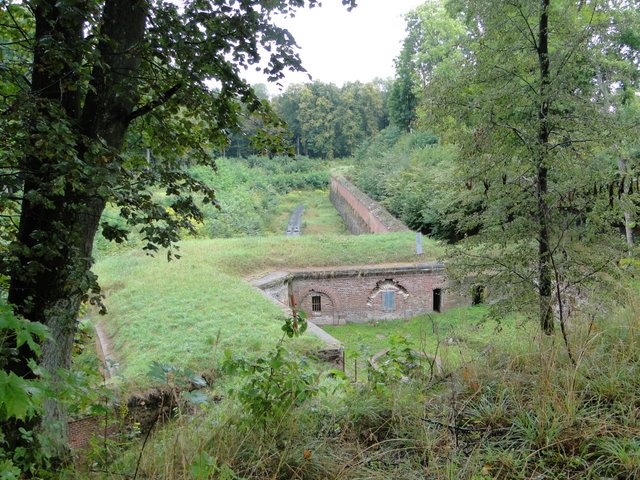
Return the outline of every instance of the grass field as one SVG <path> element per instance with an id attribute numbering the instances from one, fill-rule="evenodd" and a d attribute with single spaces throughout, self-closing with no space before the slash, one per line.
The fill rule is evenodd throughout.
<path id="1" fill-rule="evenodd" d="M 299 205 L 303 205 L 305 207 L 302 218 L 303 223 L 302 234 L 308 235 L 346 234 L 347 230 L 341 218 L 330 201 L 328 192 L 323 190 L 314 190 L 312 191 L 293 191 L 286 195 L 278 208 L 278 212 L 270 229 L 273 233 L 282 234 L 286 229 L 291 212 Z"/>
<path id="2" fill-rule="evenodd" d="M 130 382 L 136 383 L 147 371 L 151 362 L 156 361 L 191 367 L 200 371 L 214 369 L 219 354 L 225 349 L 256 353 L 272 347 L 280 337 L 282 312 L 247 283 L 246 278 L 254 278 L 271 271 L 309 267 L 415 261 L 413 234 L 409 232 L 380 235 L 346 236 L 254 237 L 186 241 L 180 246 L 181 259 L 168 263 L 163 254 L 152 258 L 137 250 L 105 258 L 98 263 L 95 269 L 105 293 L 109 312 L 104 320 L 108 331 L 113 337 L 116 356 L 121 364 L 120 373 Z M 431 259 L 442 250 L 434 242 L 426 242 Z M 300 348 L 314 339 L 307 336 L 298 343 Z"/>

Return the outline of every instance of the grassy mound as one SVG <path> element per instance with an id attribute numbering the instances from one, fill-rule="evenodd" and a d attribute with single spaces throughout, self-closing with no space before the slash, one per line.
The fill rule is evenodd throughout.
<path id="1" fill-rule="evenodd" d="M 137 250 L 105 258 L 96 265 L 96 271 L 107 297 L 108 314 L 104 320 L 108 331 L 113 338 L 116 356 L 121 364 L 121 373 L 128 379 L 140 378 L 154 361 L 202 370 L 214 367 L 218 353 L 227 348 L 239 352 L 259 352 L 274 345 L 280 334 L 282 312 L 249 285 L 246 279 L 273 271 L 294 268 L 416 261 L 413 233 L 395 233 L 386 235 L 273 237 L 219 239 L 186 241 L 181 246 L 181 259 L 168 263 L 163 256 L 149 257 Z M 425 250 L 432 260 L 441 248 L 428 241 Z"/>

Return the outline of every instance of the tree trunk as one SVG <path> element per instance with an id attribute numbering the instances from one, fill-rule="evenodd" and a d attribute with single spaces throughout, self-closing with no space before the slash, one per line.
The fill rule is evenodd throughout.
<path id="1" fill-rule="evenodd" d="M 541 0 L 541 9 L 539 21 L 538 54 L 540 78 L 538 130 L 537 192 L 538 242 L 539 246 L 538 255 L 538 272 L 539 316 L 540 326 L 543 332 L 548 335 L 553 334 L 554 328 L 552 306 L 552 272 L 550 240 L 550 232 L 547 203 L 548 185 L 548 160 L 550 129 L 549 122 L 549 106 L 550 64 L 548 44 L 549 36 L 548 28 L 550 0 Z"/>
<path id="2" fill-rule="evenodd" d="M 597 75 L 600 92 L 603 98 L 603 110 L 606 115 L 611 115 L 612 109 L 610 94 L 610 82 L 606 81 L 606 78 L 601 68 L 599 68 Z M 623 211 L 624 221 L 625 235 L 628 251 L 628 256 L 631 257 L 632 255 L 634 244 L 634 233 L 633 228 L 634 216 L 632 211 L 625 207 Z M 622 179 L 627 175 L 627 163 L 620 150 L 618 145 L 613 145 L 612 150 L 617 157 L 618 171 Z M 632 178 L 630 176 L 630 182 L 632 182 Z"/>
<path id="3" fill-rule="evenodd" d="M 633 213 L 628 208 L 624 208 L 623 215 L 624 215 L 625 231 L 625 235 L 627 244 L 628 252 L 628 256 L 631 257 L 632 255 L 634 244 L 634 231 L 632 225 L 634 224 L 634 220 Z M 621 177 L 624 178 L 625 175 L 627 175 L 627 165 L 625 159 L 621 157 L 618 157 L 618 169 Z M 634 181 L 630 177 L 630 182 Z"/>
<path id="4" fill-rule="evenodd" d="M 66 88 L 82 61 L 83 29 L 88 8 L 82 3 L 71 9 L 63 2 L 49 1 L 35 2 L 36 44 L 33 67 L 32 92 L 40 107 L 38 122 L 46 125 L 65 124 L 73 133 L 75 154 L 65 158 L 44 154 L 25 158 L 21 169 L 24 177 L 24 193 L 17 242 L 20 246 L 11 278 L 8 300 L 19 314 L 31 321 L 44 323 L 49 329 L 50 337 L 43 345 L 39 364 L 55 379 L 59 369 L 69 369 L 79 307 L 89 291 L 96 286 L 96 278 L 91 272 L 93 242 L 107 198 L 100 192 L 117 182 L 117 168 L 109 168 L 110 162 L 116 162 L 133 110 L 139 99 L 135 81 L 140 67 L 139 51 L 135 47 L 144 40 L 148 3 L 141 0 L 106 0 L 102 15 L 101 40 L 97 47 L 100 59 L 94 66 L 91 85 L 83 102 L 77 88 Z M 7 435 L 8 447 L 13 449 L 24 444 L 17 427 L 30 429 L 36 424 L 64 450 L 66 445 L 67 417 L 64 407 L 54 397 L 46 403 L 43 417 L 25 422 L 3 423 L 2 428 Z M 33 353 L 24 348 L 19 351 L 18 359 L 3 367 L 25 378 L 34 377 L 27 363 L 33 359 Z M 60 57 L 51 56 L 50 51 L 65 52 L 64 63 L 60 68 Z M 63 187 L 52 189 L 52 185 L 59 185 L 61 177 L 64 181 Z"/>

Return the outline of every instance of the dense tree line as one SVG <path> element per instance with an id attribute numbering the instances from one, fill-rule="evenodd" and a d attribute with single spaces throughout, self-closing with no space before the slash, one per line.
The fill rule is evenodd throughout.
<path id="1" fill-rule="evenodd" d="M 388 122 L 386 110 L 387 84 L 381 81 L 363 84 L 359 82 L 347 83 L 342 87 L 317 81 L 309 84 L 292 85 L 283 93 L 273 99 L 273 108 L 287 124 L 290 140 L 296 152 L 314 158 L 339 158 L 353 155 L 362 142 L 376 134 L 386 126 Z"/>

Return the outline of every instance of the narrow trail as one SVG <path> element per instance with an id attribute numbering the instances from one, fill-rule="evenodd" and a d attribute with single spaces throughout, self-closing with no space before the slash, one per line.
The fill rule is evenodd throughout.
<path id="1" fill-rule="evenodd" d="M 292 213 L 290 217 L 285 235 L 288 236 L 298 236 L 301 234 L 302 226 L 302 214 L 304 210 L 304 205 L 299 205 Z"/>
<path id="2" fill-rule="evenodd" d="M 100 321 L 95 324 L 96 342 L 97 353 L 103 364 L 103 370 L 106 378 L 111 378 L 116 375 L 118 363 L 115 359 L 113 352 L 113 347 L 111 339 L 105 332 L 103 323 Z"/>

